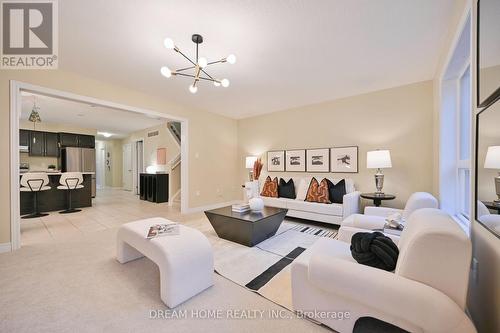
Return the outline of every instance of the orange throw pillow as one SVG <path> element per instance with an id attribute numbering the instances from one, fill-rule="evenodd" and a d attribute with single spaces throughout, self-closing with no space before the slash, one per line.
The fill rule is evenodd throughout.
<path id="1" fill-rule="evenodd" d="M 326 179 L 326 178 L 321 181 L 321 183 L 317 183 L 319 182 L 313 177 L 310 183 L 307 193 L 305 201 L 331 204 L 331 200 L 330 202 L 329 197 L 328 183 Z"/>
<path id="2" fill-rule="evenodd" d="M 265 181 L 262 192 L 261 191 L 261 196 L 270 197 L 278 197 L 278 180 L 276 176 L 272 181 L 269 175 Z"/>

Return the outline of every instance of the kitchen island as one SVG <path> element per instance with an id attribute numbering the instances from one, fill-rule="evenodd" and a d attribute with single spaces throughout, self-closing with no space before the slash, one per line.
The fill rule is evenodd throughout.
<path id="1" fill-rule="evenodd" d="M 40 212 L 60 211 L 65 210 L 68 206 L 68 198 L 67 191 L 57 189 L 62 172 L 48 172 L 50 190 L 38 192 L 38 206 Z M 93 172 L 83 172 L 83 188 L 79 189 L 73 190 L 71 195 L 72 199 L 72 207 L 77 208 L 88 207 L 92 207 L 92 180 Z M 34 193 L 30 192 L 20 192 L 20 214 L 23 215 L 32 213 L 34 205 Z"/>

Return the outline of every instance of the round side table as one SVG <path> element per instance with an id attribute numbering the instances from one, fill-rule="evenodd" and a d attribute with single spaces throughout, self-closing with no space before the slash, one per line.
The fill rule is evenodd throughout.
<path id="1" fill-rule="evenodd" d="M 391 194 L 379 193 L 362 193 L 360 196 L 365 199 L 373 200 L 374 205 L 377 207 L 381 206 L 382 200 L 392 200 L 396 198 L 396 196 Z"/>

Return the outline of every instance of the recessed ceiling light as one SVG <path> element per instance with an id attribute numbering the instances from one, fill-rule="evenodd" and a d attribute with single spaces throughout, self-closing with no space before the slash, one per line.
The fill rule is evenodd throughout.
<path id="1" fill-rule="evenodd" d="M 106 132 L 99 132 L 96 134 L 101 135 L 107 138 L 111 137 L 113 134 Z"/>

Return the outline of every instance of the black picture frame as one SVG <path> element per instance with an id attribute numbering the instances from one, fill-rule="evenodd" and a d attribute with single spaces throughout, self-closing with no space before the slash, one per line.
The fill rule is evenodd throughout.
<path id="1" fill-rule="evenodd" d="M 310 149 L 306 149 L 306 172 L 311 173 L 329 173 L 330 171 L 330 165 L 331 161 L 330 152 L 330 148 L 314 148 Z M 316 150 L 326 150 L 328 153 L 328 159 L 326 167 L 325 165 L 325 170 L 310 170 L 308 166 L 309 164 L 309 157 L 311 153 L 311 151 L 315 151 Z"/>
<path id="2" fill-rule="evenodd" d="M 267 171 L 270 172 L 284 172 L 285 170 L 285 150 L 271 150 L 273 151 L 268 151 L 266 157 L 267 155 Z M 281 162 L 279 167 L 276 167 L 270 164 L 271 159 L 270 158 L 270 154 L 274 154 L 272 153 L 278 153 L 282 154 L 281 157 Z"/>
<path id="3" fill-rule="evenodd" d="M 353 145 L 351 146 L 344 146 L 334 147 L 330 148 L 330 172 L 333 173 L 359 173 L 359 146 Z M 333 168 L 333 160 L 332 151 L 335 149 L 341 149 L 343 148 L 356 148 L 356 171 L 336 171 L 332 170 Z"/>
<path id="4" fill-rule="evenodd" d="M 476 38 L 476 84 L 477 106 L 479 108 L 486 108 L 492 105 L 500 99 L 500 85 L 491 95 L 483 97 L 480 93 L 481 80 L 480 69 L 481 42 L 480 33 L 481 20 L 480 16 L 481 12 L 481 1 L 487 1 L 485 0 L 477 0 L 477 15 Z"/>
<path id="5" fill-rule="evenodd" d="M 489 111 L 492 107 L 497 106 L 495 103 L 489 105 L 481 111 L 477 113 L 476 118 L 476 125 L 475 148 L 475 162 L 474 160 L 475 167 L 474 178 L 475 176 L 474 194 L 474 198 L 473 202 L 476 206 L 474 217 L 474 221 L 480 225 L 488 231 L 499 239 L 500 239 L 500 235 L 492 230 L 490 228 L 480 221 L 477 215 L 478 213 L 477 204 L 478 206 L 478 182 L 479 176 L 478 172 L 479 168 L 479 136 L 480 116 L 485 112 Z M 500 101 L 495 102 L 500 103 Z M 500 108 L 500 104 L 498 105 Z"/>
<path id="6" fill-rule="evenodd" d="M 306 149 L 288 149 L 286 150 L 285 151 L 285 171 L 288 172 L 304 173 L 306 172 L 306 168 L 307 158 Z M 304 157 L 304 161 L 303 170 L 297 171 L 299 170 L 289 170 L 288 166 L 287 168 L 288 162 L 288 158 L 287 154 L 288 152 L 292 152 L 295 151 L 303 151 Z"/>

